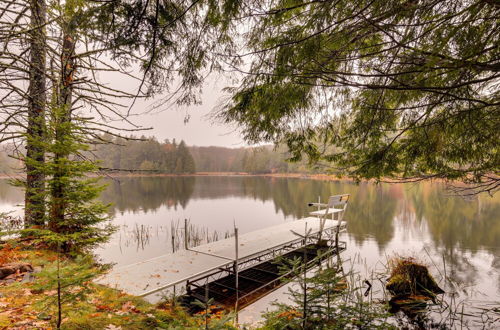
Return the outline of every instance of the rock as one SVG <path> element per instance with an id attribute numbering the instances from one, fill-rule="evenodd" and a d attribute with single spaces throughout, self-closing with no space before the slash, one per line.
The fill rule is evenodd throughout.
<path id="1" fill-rule="evenodd" d="M 417 295 L 431 297 L 437 294 L 445 293 L 437 284 L 426 267 L 407 259 L 402 259 L 393 270 L 390 278 L 386 286 L 386 287 L 391 294 L 395 296 L 406 296 L 411 295 L 415 296 Z"/>
<path id="2" fill-rule="evenodd" d="M 0 279 L 3 279 L 10 275 L 17 273 L 22 273 L 33 272 L 33 268 L 30 264 L 26 263 L 11 263 L 9 264 L 5 264 L 1 266 L 0 267 Z"/>
<path id="3" fill-rule="evenodd" d="M 16 272 L 14 267 L 6 266 L 7 265 L 0 267 L 0 279 L 2 279 L 10 275 L 15 273 Z"/>
<path id="4" fill-rule="evenodd" d="M 22 281 L 20 282 L 23 283 L 31 282 L 33 281 L 35 277 L 32 275 L 30 274 L 32 273 L 27 272 L 23 277 Z"/>

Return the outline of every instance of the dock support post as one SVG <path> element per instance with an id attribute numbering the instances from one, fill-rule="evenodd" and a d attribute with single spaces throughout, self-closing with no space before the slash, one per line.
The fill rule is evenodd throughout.
<path id="1" fill-rule="evenodd" d="M 174 284 L 173 289 L 173 293 L 172 306 L 175 307 L 176 303 L 176 287 Z"/>
<path id="2" fill-rule="evenodd" d="M 307 302 L 308 304 L 307 287 L 307 241 L 308 237 L 307 222 L 305 224 L 305 229 L 304 240 L 305 244 L 303 248 L 304 249 L 303 256 L 303 325 L 302 323 L 303 329 L 307 329 L 307 321 L 308 313 L 307 308 L 308 310 Z"/>
<path id="3" fill-rule="evenodd" d="M 235 279 L 236 299 L 235 304 L 236 322 L 236 326 L 238 326 L 238 313 L 239 293 L 239 280 L 238 263 L 239 259 L 238 254 L 238 245 L 239 247 L 238 238 L 238 228 L 234 227 L 235 241 L 235 261 L 234 265 Z"/>
<path id="4" fill-rule="evenodd" d="M 209 329 L 208 325 L 209 309 L 210 311 L 209 300 L 209 287 L 208 278 L 205 285 L 205 329 Z"/>
<path id="5" fill-rule="evenodd" d="M 171 223 L 171 238 L 172 252 L 175 253 L 175 238 L 174 233 L 175 229 L 173 223 Z"/>
<path id="6" fill-rule="evenodd" d="M 185 250 L 188 250 L 188 232 L 187 223 L 188 223 L 187 219 L 183 219 L 185 220 L 184 223 L 184 246 Z"/>

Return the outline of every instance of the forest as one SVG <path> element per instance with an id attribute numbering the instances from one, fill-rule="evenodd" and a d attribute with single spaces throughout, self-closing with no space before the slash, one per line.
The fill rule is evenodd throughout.
<path id="1" fill-rule="evenodd" d="M 274 147 L 269 146 L 238 148 L 210 147 L 198 147 L 194 146 L 189 148 L 199 172 L 239 172 L 255 174 L 276 173 L 314 173 L 322 171 L 307 163 L 307 161 L 293 162 L 289 161 L 290 156 L 285 147 L 281 146 Z"/>
<path id="2" fill-rule="evenodd" d="M 153 173 L 190 174 L 196 172 L 196 164 L 190 151 L 182 139 L 178 144 L 174 138 L 171 142 L 167 140 L 162 143 L 153 138 L 139 137 L 131 136 L 127 138 L 115 138 L 109 143 L 95 145 L 89 156 L 94 157 L 99 163 L 102 171 L 133 172 Z M 102 139 L 108 141 L 108 136 Z"/>
<path id="3" fill-rule="evenodd" d="M 113 140 L 113 144 L 97 144 L 92 152 L 92 156 L 99 161 L 102 170 L 111 171 L 153 173 L 188 174 L 199 172 L 230 172 L 256 174 L 277 173 L 311 173 L 315 170 L 305 162 L 287 162 L 288 156 L 285 148 L 281 147 L 275 148 L 271 146 L 235 148 L 218 147 L 214 146 L 208 147 L 187 146 L 183 140 L 178 143 L 173 139 L 171 143 L 168 139 L 162 143 L 153 138 L 148 138 L 144 137 L 129 137 L 129 139 Z"/>
<path id="4" fill-rule="evenodd" d="M 269 146 L 232 148 L 212 146 L 206 147 L 188 146 L 182 139 L 178 144 L 175 139 L 159 142 L 154 137 L 150 138 L 143 136 L 130 136 L 111 139 L 110 143 L 93 144 L 91 149 L 84 155 L 97 162 L 102 173 L 110 172 L 131 173 L 136 172 L 146 174 L 162 173 L 169 174 L 191 174 L 197 172 L 214 172 L 259 174 L 276 173 L 320 173 L 326 169 L 318 165 L 311 165 L 306 160 L 298 162 L 290 162 L 286 148 L 282 146 L 277 147 Z M 22 174 L 22 163 L 9 156 L 8 147 L 6 144 L 4 151 L 0 151 L 0 174 Z M 103 137 L 104 140 L 110 137 Z"/>
<path id="5" fill-rule="evenodd" d="M 222 297 L 231 289 L 236 298 L 235 309 L 216 306 L 207 283 L 186 307 L 175 293 L 154 303 L 97 281 L 116 271 L 112 262 L 103 262 L 97 252 L 126 238 L 120 230 L 128 218 L 146 222 L 166 214 L 184 218 L 184 251 L 190 242 L 210 241 L 208 229 L 188 231 L 187 209 L 196 179 L 193 173 L 326 173 L 351 180 L 349 184 L 386 182 L 411 186 L 426 180 L 445 186 L 445 191 L 473 204 L 474 211 L 457 212 L 465 230 L 474 230 L 474 214 L 499 212 L 480 200 L 484 195 L 492 200 L 500 188 L 500 3 L 494 0 L 337 0 L 333 1 L 271 0 L 0 0 L 0 170 L 4 181 L 22 193 L 22 202 L 0 204 L 0 329 L 144 329 L 171 328 L 356 329 L 500 327 L 497 280 L 487 291 L 497 292 L 487 306 L 455 303 L 459 294 L 468 291 L 449 281 L 445 255 L 442 259 L 444 272 L 429 273 L 428 263 L 407 255 L 385 259 L 383 275 L 354 280 L 340 259 L 342 217 L 334 219 L 336 231 L 325 244 L 323 233 L 328 211 L 344 216 L 352 187 L 335 182 L 337 195 L 327 197 L 328 204 L 309 200 L 307 207 L 327 207 L 325 214 L 313 219 L 320 227 L 313 245 L 307 223 L 303 234 L 294 233 L 294 241 L 304 245 L 297 258 L 278 258 L 270 264 L 281 286 L 294 281 L 288 292 L 290 303 L 278 303 L 255 324 L 239 324 L 238 230 L 235 218 L 228 228 L 234 230 L 236 258 L 224 258 L 233 287 L 219 284 Z M 375 232 L 381 259 L 393 236 L 400 240 L 391 247 L 424 246 L 416 254 L 422 257 L 430 246 L 423 235 L 409 235 L 415 229 L 456 234 L 436 213 L 453 213 L 453 203 L 434 196 L 433 188 L 423 189 L 419 198 L 432 206 L 433 213 L 417 203 L 411 216 L 397 211 L 391 195 L 376 188 L 364 192 L 373 195 L 373 202 L 354 205 L 362 209 L 351 224 L 351 236 L 342 234 L 344 239 L 356 238 L 351 248 L 361 250 L 362 218 L 374 220 L 366 226 L 385 230 Z M 146 135 L 150 127 L 138 123 L 147 115 L 175 110 L 185 111 L 184 123 L 190 121 L 190 111 L 214 96 L 204 92 L 207 85 L 222 80 L 220 96 L 205 120 L 234 129 L 245 143 L 245 147 L 191 146 L 175 139 L 162 141 Z M 266 204 L 255 194 L 229 194 L 227 199 L 239 214 L 278 216 L 286 224 L 287 216 L 305 214 L 306 203 L 291 196 L 274 196 L 275 205 Z M 112 204 L 120 204 L 126 198 L 109 198 L 117 171 L 144 176 L 130 186 L 150 201 L 146 208 L 135 207 L 132 212 L 112 212 Z M 477 250 L 470 248 L 463 261 L 463 269 L 490 265 L 483 273 L 497 277 L 498 246 L 480 263 Z M 210 226 L 218 225 L 219 215 L 210 215 L 217 198 L 204 198 L 200 217 Z M 168 239 L 160 244 L 162 253 L 171 241 L 169 254 L 178 252 L 180 228 L 172 222 Z M 153 122 L 170 137 L 173 122 Z M 142 222 L 131 235 L 147 243 Z M 318 262 L 326 249 L 337 256 L 336 261 Z M 302 190 L 328 194 L 334 190 L 310 186 Z M 282 204 L 293 199 L 303 204 L 291 211 Z M 492 229 L 485 241 L 499 244 L 498 233 Z M 382 297 L 373 298 L 373 283 L 381 284 Z M 150 195 L 150 186 L 167 195 L 165 199 Z M 139 245 L 131 258 L 155 258 L 159 256 L 139 254 Z M 453 254 L 460 243 L 445 245 L 446 254 Z M 160 273 L 150 273 L 145 279 L 159 283 Z M 396 214 L 402 214 L 397 231 L 392 221 Z M 208 188 L 233 189 L 207 181 Z M 182 211 L 171 213 L 168 205 L 181 205 Z M 280 194 L 276 191 L 264 185 L 263 194 Z M 315 248 L 314 260 L 308 260 L 308 248 Z M 181 201 L 171 196 L 178 188 Z M 308 275 L 308 266 L 315 267 L 313 276 Z M 227 204 L 216 211 L 232 210 Z M 166 206 L 157 213 L 154 205 Z M 370 217 L 376 211 L 384 218 Z M 235 262 L 231 271 L 227 259 Z"/>

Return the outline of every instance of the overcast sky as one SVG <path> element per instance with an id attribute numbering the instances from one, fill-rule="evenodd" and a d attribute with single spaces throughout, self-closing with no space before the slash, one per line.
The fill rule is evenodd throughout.
<path id="1" fill-rule="evenodd" d="M 142 114 L 132 119 L 134 123 L 146 127 L 152 127 L 152 130 L 145 132 L 145 135 L 155 135 L 160 142 L 166 139 L 184 140 L 188 145 L 209 146 L 241 147 L 246 145 L 238 132 L 232 127 L 214 123 L 207 115 L 217 106 L 223 94 L 221 90 L 225 87 L 220 83 L 210 82 L 206 84 L 201 96 L 202 104 L 179 108 L 179 107 L 165 110 L 158 113 Z M 155 101 L 144 101 L 144 106 L 141 104 L 136 105 L 136 113 L 142 107 L 150 105 Z M 190 116 L 189 122 L 184 123 L 187 114 Z"/>
<path id="2" fill-rule="evenodd" d="M 145 113 L 154 103 L 163 99 L 166 95 L 147 100 L 137 99 L 131 112 L 137 115 L 128 118 L 135 124 L 152 130 L 137 133 L 137 135 L 155 136 L 160 141 L 167 139 L 184 140 L 188 145 L 209 146 L 241 147 L 247 145 L 243 140 L 234 127 L 214 123 L 208 116 L 221 101 L 225 94 L 221 91 L 230 84 L 229 77 L 211 75 L 206 81 L 201 96 L 202 104 L 181 107 L 177 106 L 162 111 L 154 110 L 149 113 Z M 119 74 L 113 75 L 107 73 L 105 79 L 115 88 L 127 91 L 135 94 L 138 87 L 137 83 Z M 183 122 L 188 114 L 190 118 L 188 122 Z M 120 127 L 126 127 L 126 124 L 118 124 L 114 124 Z M 171 89 L 175 91 L 175 86 Z"/>

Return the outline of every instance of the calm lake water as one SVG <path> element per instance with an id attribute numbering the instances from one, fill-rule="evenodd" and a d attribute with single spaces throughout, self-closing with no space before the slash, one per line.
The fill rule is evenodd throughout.
<path id="1" fill-rule="evenodd" d="M 343 260 L 356 270 L 362 280 L 374 272 L 384 271 L 388 259 L 396 255 L 413 256 L 430 266 L 431 271 L 453 301 L 475 306 L 481 301 L 491 305 L 500 303 L 500 196 L 489 197 L 485 195 L 471 200 L 450 196 L 442 185 L 429 183 L 398 185 L 340 182 L 328 182 L 312 180 L 258 177 L 134 177 L 104 180 L 110 185 L 101 197 L 104 202 L 112 203 L 111 212 L 114 217 L 113 222 L 121 227 L 109 243 L 96 251 L 104 261 L 124 265 L 172 252 L 172 230 L 182 230 L 184 219 L 188 219 L 196 229 L 200 242 L 223 238 L 236 225 L 242 233 L 305 217 L 311 209 L 306 204 L 335 194 L 350 193 L 351 199 L 345 216 L 348 226 L 341 239 L 347 242 L 347 251 L 341 255 Z M 24 194 L 0 180 L 0 211 L 19 209 Z M 252 321 L 275 300 L 284 300 L 283 290 L 279 290 L 246 308 L 239 320 Z M 380 285 L 375 292 L 383 290 Z M 444 281 L 444 273 L 449 279 Z"/>

